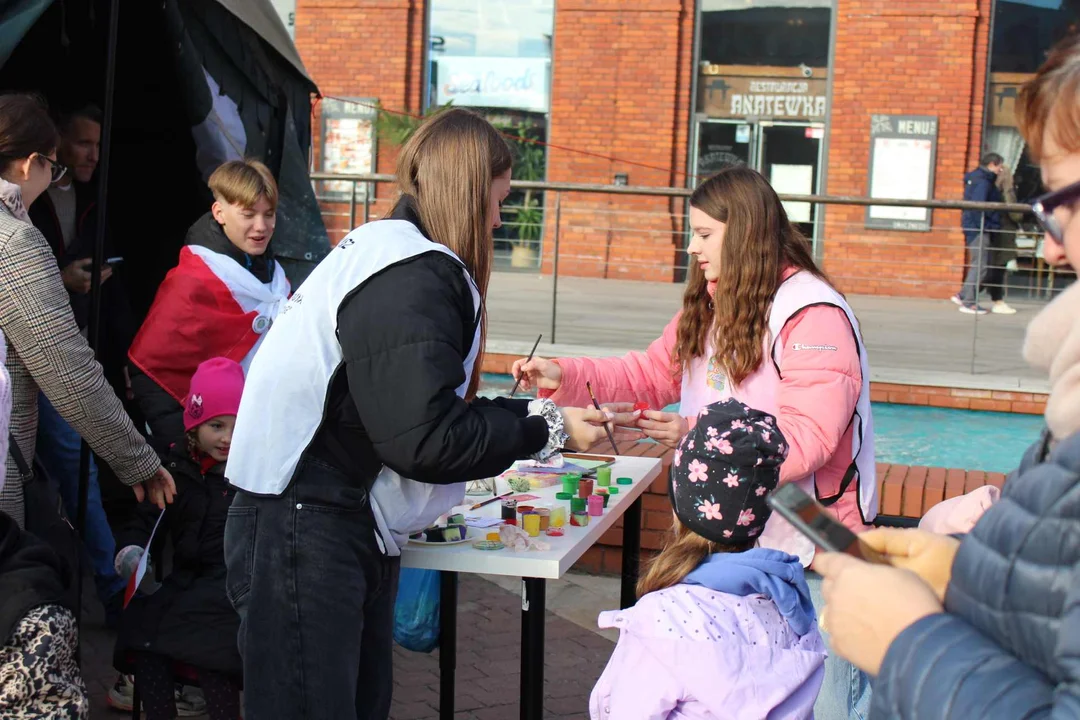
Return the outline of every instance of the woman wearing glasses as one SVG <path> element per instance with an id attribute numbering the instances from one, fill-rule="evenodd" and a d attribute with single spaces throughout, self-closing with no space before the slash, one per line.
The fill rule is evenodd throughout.
<path id="1" fill-rule="evenodd" d="M 56 160 L 58 133 L 44 106 L 30 95 L 0 95 L 0 330 L 8 341 L 6 364 L 11 374 L 13 406 L 10 431 L 24 459 L 34 458 L 39 388 L 63 417 L 142 499 L 147 489 L 152 501 L 162 507 L 173 499 L 174 487 L 172 478 L 128 418 L 78 328 L 52 252 L 44 237 L 29 221 L 26 208 L 66 171 Z M 10 453 L 6 460 L 8 480 L 0 492 L 0 510 L 12 516 L 21 527 L 24 523 L 23 487 L 17 465 Z"/>
<path id="2" fill-rule="evenodd" d="M 816 558 L 815 567 L 825 578 L 826 617 L 834 651 L 875 676 L 872 716 L 886 718 L 981 718 L 1080 717 L 1080 284 L 1074 282 L 1029 324 L 1023 353 L 1030 364 L 1048 373 L 1051 388 L 1045 412 L 1047 430 L 1006 482 L 1001 501 L 989 509 L 961 541 L 916 530 L 874 530 L 859 537 L 890 557 L 893 567 L 872 564 L 830 553 Z M 1040 163 L 1043 181 L 1050 191 L 1032 206 L 1045 232 L 1044 257 L 1054 267 L 1080 266 L 1080 35 L 1063 40 L 1020 94 L 1017 117 L 1031 157 Z"/>

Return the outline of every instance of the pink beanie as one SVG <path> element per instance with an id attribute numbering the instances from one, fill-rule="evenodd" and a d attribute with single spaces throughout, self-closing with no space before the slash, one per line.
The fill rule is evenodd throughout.
<path id="1" fill-rule="evenodd" d="M 183 415 L 185 431 L 189 431 L 203 423 L 217 417 L 237 414 L 244 386 L 244 374 L 240 364 L 223 357 L 216 357 L 201 363 L 192 377 Z"/>

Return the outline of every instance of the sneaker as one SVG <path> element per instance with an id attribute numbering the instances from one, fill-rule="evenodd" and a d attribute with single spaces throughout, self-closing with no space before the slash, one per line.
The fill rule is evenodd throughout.
<path id="1" fill-rule="evenodd" d="M 1003 301 L 996 301 L 992 303 L 991 311 L 992 313 L 1006 315 L 1011 315 L 1016 314 L 1017 311 Z"/>
<path id="2" fill-rule="evenodd" d="M 131 712 L 133 708 L 134 682 L 133 676 L 129 675 L 119 674 L 113 686 L 108 692 L 106 700 L 108 706 L 116 710 L 127 712 Z"/>
<path id="3" fill-rule="evenodd" d="M 201 716 L 206 713 L 206 701 L 204 696 L 200 689 L 188 686 L 178 685 L 176 689 L 175 698 L 178 717 L 190 717 Z"/>
<path id="4" fill-rule="evenodd" d="M 958 306 L 962 306 L 965 304 L 959 294 L 956 294 L 949 298 L 954 304 Z"/>
<path id="5" fill-rule="evenodd" d="M 975 304 L 965 304 L 960 306 L 959 311 L 962 313 L 976 315 L 986 315 L 989 311 L 982 307 Z"/>

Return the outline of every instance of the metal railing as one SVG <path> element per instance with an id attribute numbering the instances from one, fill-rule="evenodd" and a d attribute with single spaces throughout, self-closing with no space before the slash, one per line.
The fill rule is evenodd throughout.
<path id="1" fill-rule="evenodd" d="M 1041 238 L 1027 205 L 936 200 L 930 201 L 874 199 L 848 196 L 780 195 L 792 216 L 811 220 L 799 225 L 813 239 L 817 259 L 859 313 L 871 353 L 915 372 L 941 371 L 1029 378 L 1019 355 L 1025 320 L 1068 279 L 1040 261 Z M 497 263 L 489 300 L 492 339 L 530 343 L 542 331 L 547 342 L 615 349 L 641 348 L 658 333 L 677 308 L 689 260 L 685 252 L 688 189 L 514 181 L 510 203 L 503 207 L 504 226 L 496 237 Z M 393 175 L 311 174 L 333 243 L 358 225 L 387 215 L 396 197 Z M 985 268 L 983 252 L 971 252 L 979 292 L 987 290 L 1021 310 L 1019 318 L 994 317 L 980 335 L 979 316 L 959 317 L 947 299 L 959 290 L 966 270 L 964 236 L 958 211 L 1000 212 L 1010 227 L 993 235 L 995 248 Z M 920 232 L 866 228 L 865 207 L 927 209 L 928 230 Z M 328 182 L 349 183 L 349 192 L 329 198 L 319 190 Z M 534 212 L 525 215 L 522 195 L 528 191 Z M 917 352 L 918 347 L 938 347 L 936 352 Z M 891 333 L 876 327 L 883 322 L 893 328 Z"/>

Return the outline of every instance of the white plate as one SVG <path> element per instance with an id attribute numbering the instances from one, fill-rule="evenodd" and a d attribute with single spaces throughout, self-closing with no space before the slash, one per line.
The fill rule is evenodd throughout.
<path id="1" fill-rule="evenodd" d="M 477 539 L 475 536 L 470 536 L 469 529 L 466 525 L 464 537 L 461 540 L 449 542 L 444 541 L 436 542 L 431 542 L 424 539 L 418 539 L 410 538 L 409 542 L 414 544 L 428 546 L 450 546 L 465 543 Z"/>

